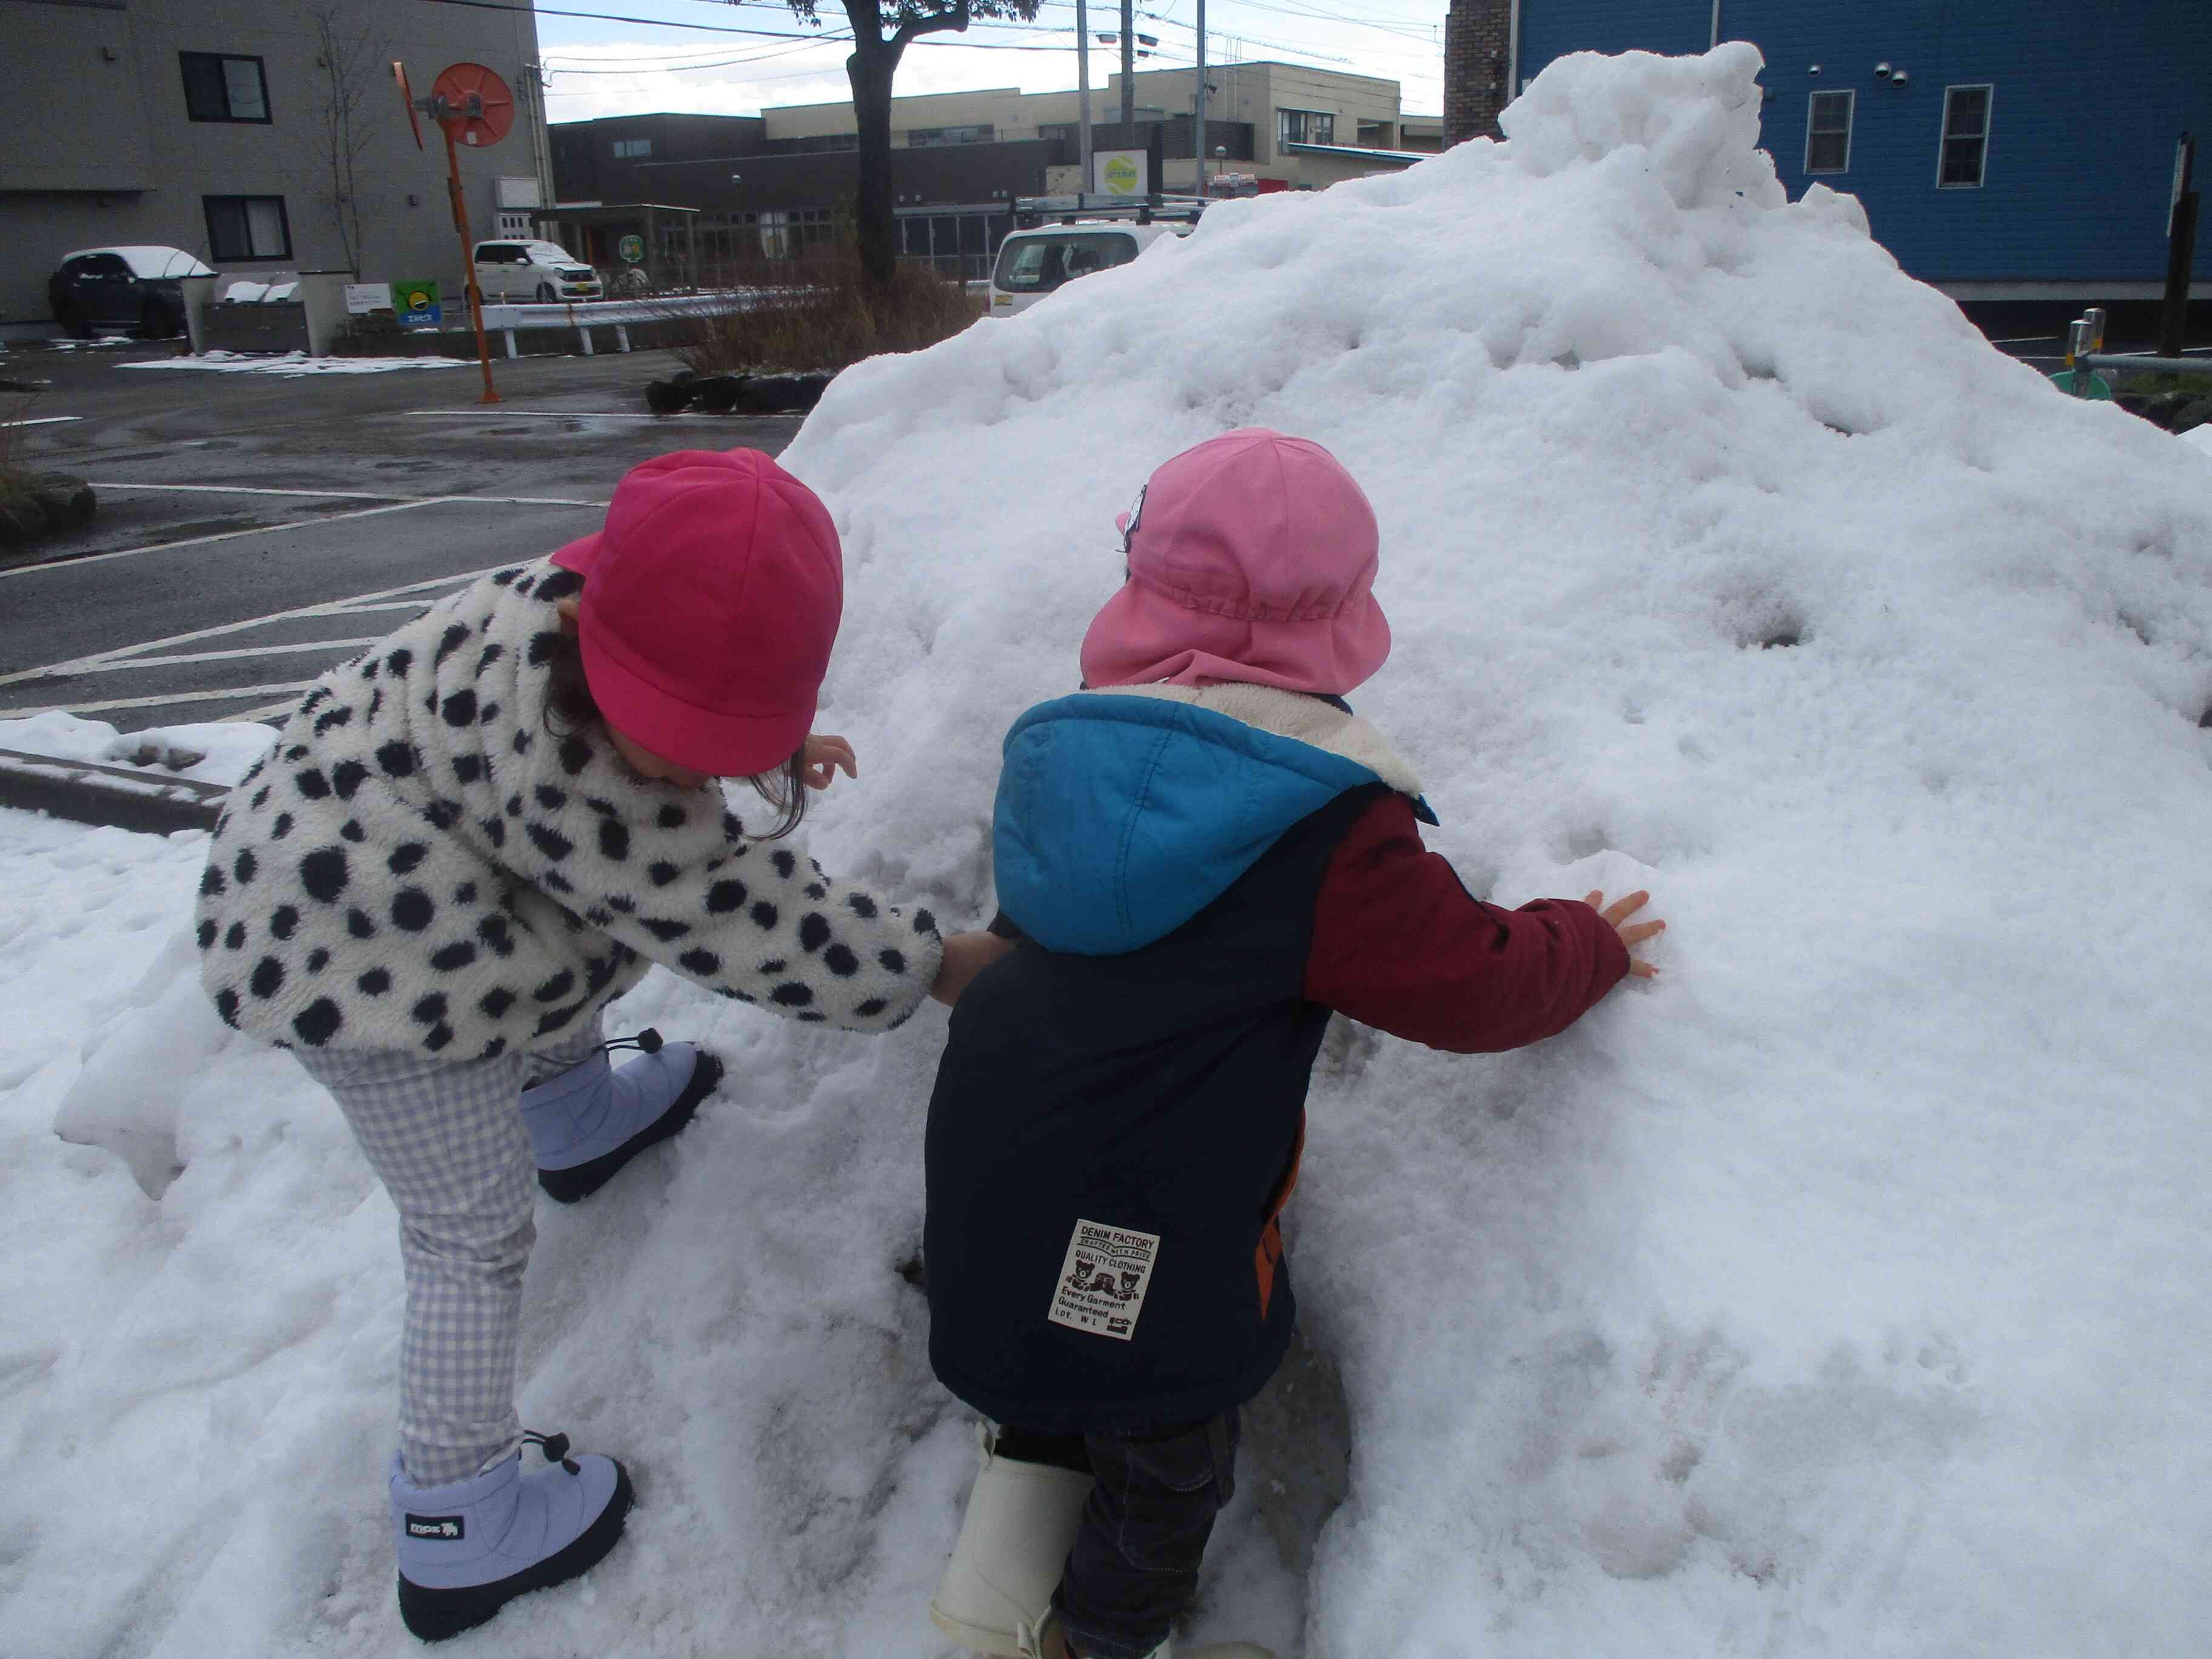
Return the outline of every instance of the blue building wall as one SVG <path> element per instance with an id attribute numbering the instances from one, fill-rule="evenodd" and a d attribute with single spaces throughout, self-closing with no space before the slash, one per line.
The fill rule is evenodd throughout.
<path id="1" fill-rule="evenodd" d="M 2188 129 L 2198 138 L 2197 188 L 2212 193 L 2212 0 L 1723 0 L 1720 39 L 1752 40 L 1765 58 L 1762 141 L 1793 199 L 1815 181 L 1859 197 L 1876 236 L 1915 276 L 1940 283 L 2163 283 L 2166 262 L 2166 219 L 2175 137 Z M 1523 85 L 1554 58 L 1578 50 L 1702 52 L 1711 40 L 1712 0 L 1522 0 L 1519 74 Z M 1993 87 L 1984 184 L 1975 188 L 1937 187 L 1946 87 L 1971 83 Z M 1811 94 L 1845 90 L 1856 93 L 1848 171 L 1808 176 L 1804 169 Z M 2197 277 L 2212 280 L 2212 213 L 2201 217 L 2195 256 Z M 1904 86 L 1872 74 L 1883 61 L 1908 73 Z"/>

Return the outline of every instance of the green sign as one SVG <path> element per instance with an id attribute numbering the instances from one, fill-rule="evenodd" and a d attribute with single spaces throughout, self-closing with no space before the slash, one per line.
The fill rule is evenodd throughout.
<path id="1" fill-rule="evenodd" d="M 641 264 L 645 257 L 645 246 L 643 237 L 634 234 L 623 236 L 617 243 L 617 253 L 624 262 L 633 264 Z"/>
<path id="2" fill-rule="evenodd" d="M 441 325 L 442 319 L 439 284 L 434 279 L 394 283 L 391 286 L 392 307 L 401 328 L 428 328 Z"/>

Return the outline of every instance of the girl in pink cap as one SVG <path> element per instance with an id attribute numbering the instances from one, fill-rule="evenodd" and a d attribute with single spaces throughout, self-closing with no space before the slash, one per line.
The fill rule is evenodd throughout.
<path id="1" fill-rule="evenodd" d="M 489 1620 L 508 1599 L 583 1573 L 616 1542 L 632 1497 L 622 1464 L 520 1430 L 513 1401 L 522 1281 L 536 1190 L 573 1203 L 685 1123 L 722 1074 L 714 1056 L 648 1030 L 620 1044 L 602 1042 L 601 1012 L 659 963 L 732 1000 L 802 1021 L 881 1032 L 903 1024 L 927 994 L 949 1003 L 1005 944 L 980 933 L 941 937 L 933 916 L 829 876 L 788 839 L 811 789 L 855 767 L 843 739 L 809 733 L 842 606 L 840 543 L 820 500 L 761 453 L 665 454 L 622 479 L 598 535 L 477 581 L 316 683 L 234 793 L 216 830 L 198 908 L 204 982 L 228 1023 L 286 1047 L 332 1093 L 398 1208 L 407 1290 L 398 1449 L 387 1473 L 404 1622 L 433 1641 Z M 763 799 L 773 827 L 742 824 L 714 781 L 744 779 Z M 523 1443 L 538 1444 L 546 1466 L 523 1471 Z M 617 1071 L 609 1049 L 643 1051 Z"/>
<path id="2" fill-rule="evenodd" d="M 1413 769 L 1341 700 L 1382 666 L 1391 636 L 1374 597 L 1377 523 L 1359 486 L 1318 444 L 1250 428 L 1206 441 L 1162 465 L 1121 522 L 1127 580 L 1094 620 L 1081 649 L 1085 690 L 1026 712 L 1006 738 L 994 836 L 1000 933 L 1021 941 L 956 1010 L 927 1121 L 926 1256 L 935 1372 L 995 1425 L 932 1617 L 949 1636 L 985 1654 L 1164 1659 L 1218 1510 L 1231 1494 L 1239 1411 L 1281 1363 L 1295 1304 L 1277 1220 L 1297 1179 L 1310 1071 L 1331 1012 L 1452 1052 L 1500 1051 L 1557 1034 L 1626 976 L 1654 971 L 1629 951 L 1664 924 L 1627 921 L 1649 896 L 1542 901 L 1510 912 L 1476 902 L 1419 835 L 1429 816 Z M 1241 1642 L 1203 1650 L 1218 1659 L 1262 1653 Z"/>

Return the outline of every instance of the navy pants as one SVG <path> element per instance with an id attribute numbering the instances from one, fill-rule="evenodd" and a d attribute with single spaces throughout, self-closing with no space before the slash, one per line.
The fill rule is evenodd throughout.
<path id="1" fill-rule="evenodd" d="M 1163 1429 L 1062 1435 L 1003 1426 L 995 1449 L 1002 1455 L 1091 1473 L 1097 1478 L 1053 1602 L 1073 1651 L 1082 1659 L 1143 1659 L 1169 1638 L 1174 1619 L 1188 1606 L 1195 1592 L 1200 1563 L 1217 1516 L 1234 1493 L 1233 1466 L 1239 1437 L 1239 1414 L 1235 1408 L 1201 1422 Z"/>

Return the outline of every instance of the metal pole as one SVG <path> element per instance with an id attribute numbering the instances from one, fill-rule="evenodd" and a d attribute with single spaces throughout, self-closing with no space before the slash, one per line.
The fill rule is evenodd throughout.
<path id="1" fill-rule="evenodd" d="M 2198 194 L 2191 188 L 2194 145 L 2193 136 L 2185 131 L 2178 140 L 2169 217 L 2169 258 L 2160 317 L 2159 355 L 2170 358 L 2180 358 L 2185 346 L 2191 276 L 2198 211 Z"/>
<path id="2" fill-rule="evenodd" d="M 1133 73 L 1134 64 L 1133 0 L 1121 0 L 1120 39 L 1121 62 L 1121 122 L 1123 129 L 1121 143 L 1123 148 L 1133 147 L 1134 102 Z"/>
<path id="3" fill-rule="evenodd" d="M 1207 69 L 1205 0 L 1197 0 L 1196 32 L 1197 35 L 1196 89 L 1193 152 L 1197 194 L 1203 198 L 1207 195 L 1202 167 L 1206 154 Z"/>
<path id="4" fill-rule="evenodd" d="M 1087 18 L 1087 0 L 1076 0 L 1079 51 L 1079 156 L 1081 181 L 1079 187 L 1079 209 L 1082 206 L 1093 182 L 1091 85 L 1089 66 L 1090 38 Z"/>
<path id="5" fill-rule="evenodd" d="M 466 295 L 478 348 L 484 388 L 480 403 L 495 404 L 501 401 L 494 386 L 483 322 L 482 295 L 474 271 L 474 261 L 452 122 L 441 119 L 439 123 L 446 140 L 449 165 L 449 180 L 454 222 L 459 236 Z"/>
<path id="6" fill-rule="evenodd" d="M 2067 357 L 2070 372 L 2069 390 L 2074 398 L 2081 398 L 2088 397 L 2092 374 L 2086 360 L 2090 354 L 2091 325 L 2086 319 L 2077 319 L 2069 325 Z"/>

